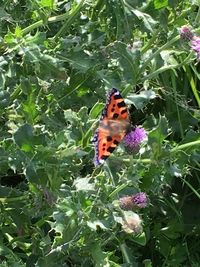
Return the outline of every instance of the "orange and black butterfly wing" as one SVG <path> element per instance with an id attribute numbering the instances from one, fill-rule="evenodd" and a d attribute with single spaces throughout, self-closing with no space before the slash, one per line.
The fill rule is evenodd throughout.
<path id="1" fill-rule="evenodd" d="M 96 132 L 93 140 L 95 144 L 95 155 L 94 162 L 96 166 L 101 164 L 107 159 L 117 146 L 123 139 L 127 131 L 127 127 L 130 125 L 129 120 L 129 116 L 126 105 L 121 95 L 117 89 L 113 88 L 108 94 L 106 104 L 102 112 L 102 115 L 100 120 L 100 124 Z"/>
<path id="2" fill-rule="evenodd" d="M 113 88 L 109 93 L 107 97 L 107 102 L 105 108 L 106 119 L 117 120 L 129 120 L 129 115 L 126 104 L 125 103 L 120 93 L 117 89 Z M 103 112 L 104 114 L 104 111 Z"/>

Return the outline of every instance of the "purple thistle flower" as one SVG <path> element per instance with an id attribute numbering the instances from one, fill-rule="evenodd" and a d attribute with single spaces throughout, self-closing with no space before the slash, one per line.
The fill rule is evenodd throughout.
<path id="1" fill-rule="evenodd" d="M 134 205 L 140 208 L 145 208 L 148 204 L 148 198 L 146 194 L 147 193 L 142 192 L 140 193 L 138 193 L 132 196 L 132 201 Z"/>
<path id="2" fill-rule="evenodd" d="M 124 138 L 124 143 L 127 148 L 132 151 L 136 151 L 138 150 L 141 143 L 147 138 L 147 134 L 144 128 L 140 127 L 136 127 L 135 129 L 128 133 L 126 135 Z"/>
<path id="3" fill-rule="evenodd" d="M 142 192 L 141 193 L 137 193 L 131 196 L 125 196 L 121 198 L 120 199 L 120 205 L 121 209 L 126 210 L 132 210 L 134 208 L 145 208 L 148 204 L 148 198 L 146 194 L 147 193 Z"/>
<path id="4" fill-rule="evenodd" d="M 191 46 L 192 50 L 196 52 L 197 54 L 197 59 L 200 60 L 200 37 L 194 36 L 191 42 Z"/>
<path id="5" fill-rule="evenodd" d="M 192 40 L 194 35 L 190 28 L 191 27 L 189 27 L 186 25 L 185 25 L 181 27 L 180 32 L 180 36 L 182 40 L 186 41 L 190 41 Z"/>

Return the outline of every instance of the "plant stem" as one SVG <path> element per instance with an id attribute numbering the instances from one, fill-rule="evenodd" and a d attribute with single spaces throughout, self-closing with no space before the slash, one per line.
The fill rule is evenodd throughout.
<path id="1" fill-rule="evenodd" d="M 40 20 L 27 27 L 23 29 L 22 30 L 22 35 L 24 35 L 39 27 L 44 25 L 44 21 L 42 20 Z M 68 13 L 65 13 L 57 16 L 55 16 L 48 18 L 47 23 L 51 23 L 61 21 L 66 19 L 69 15 Z"/>
<path id="2" fill-rule="evenodd" d="M 141 48 L 141 54 L 143 54 L 151 48 L 154 42 L 158 36 L 159 30 L 158 28 L 153 34 L 151 39 Z"/>
<path id="3" fill-rule="evenodd" d="M 193 53 L 190 53 L 185 60 L 180 63 L 181 64 L 176 64 L 164 66 L 158 69 L 152 73 L 148 74 L 150 75 L 144 76 L 141 80 L 141 82 L 144 82 L 145 80 L 149 80 L 153 78 L 159 74 L 166 71 L 166 70 L 170 70 L 170 69 L 174 70 L 175 68 L 179 68 L 190 62 L 190 59 L 192 62 L 192 59 Z"/>
<path id="4" fill-rule="evenodd" d="M 193 146 L 200 145 L 200 140 L 196 140 L 198 141 L 194 141 L 190 142 L 177 146 L 171 150 L 171 153 L 175 153 L 181 150 L 183 150 L 187 148 L 189 148 Z"/>
<path id="5" fill-rule="evenodd" d="M 195 189 L 190 183 L 185 180 L 186 179 L 181 178 L 183 182 L 187 184 L 187 185 L 200 200 L 200 195 L 196 189 L 195 191 Z"/>
<path id="6" fill-rule="evenodd" d="M 125 243 L 121 244 L 120 243 L 120 248 L 124 257 L 126 263 L 131 264 L 131 260 L 130 260 L 127 252 L 126 245 Z"/>
<path id="7" fill-rule="evenodd" d="M 199 25 L 200 19 L 200 6 L 199 4 L 197 15 L 195 19 L 195 23 L 193 24 L 198 25 Z"/>
<path id="8" fill-rule="evenodd" d="M 132 161 L 130 162 L 137 163 L 141 163 L 148 164 L 153 162 L 153 160 L 151 159 L 145 158 L 147 159 L 122 159 L 122 161 L 126 163 Z"/>
<path id="9" fill-rule="evenodd" d="M 55 40 L 66 32 L 69 27 L 80 12 L 80 11 L 82 8 L 85 2 L 85 0 L 81 0 L 79 4 L 77 6 L 69 16 L 68 20 L 65 23 L 57 33 L 54 37 Z"/>
<path id="10" fill-rule="evenodd" d="M 6 198 L 8 197 L 2 198 L 0 198 L 0 202 L 3 203 L 15 202 L 18 201 L 22 200 L 26 200 L 29 198 L 26 196 L 17 196 L 19 197 Z"/>
<path id="11" fill-rule="evenodd" d="M 121 245 L 119 241 L 119 245 L 121 249 L 123 255 L 126 262 L 127 263 L 131 264 L 129 263 L 131 263 L 129 258 L 125 242 L 122 244 Z M 112 181 L 113 186 L 116 187 L 116 185 L 111 171 L 107 162 L 105 162 L 105 166 Z M 115 195 L 117 196 L 117 199 L 119 199 L 119 196 L 118 191 L 115 190 L 113 195 L 112 193 L 111 192 L 110 197 L 112 194 L 112 196 Z M 119 211 L 123 219 L 124 218 L 125 220 L 124 215 L 124 214 L 122 210 L 120 208 Z"/>

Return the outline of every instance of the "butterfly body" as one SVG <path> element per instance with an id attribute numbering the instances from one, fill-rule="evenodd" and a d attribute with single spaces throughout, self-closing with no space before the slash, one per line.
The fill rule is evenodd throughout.
<path id="1" fill-rule="evenodd" d="M 122 120 L 104 119 L 100 122 L 99 127 L 101 129 L 102 135 L 103 133 L 105 134 L 113 136 L 118 135 L 124 134 L 129 127 L 129 121 L 127 120 Z"/>
<path id="2" fill-rule="evenodd" d="M 95 147 L 95 157 L 94 161 L 95 165 L 99 165 L 103 163 L 110 155 L 115 149 L 122 140 L 130 128 L 130 124 L 128 111 L 125 103 L 120 93 L 117 89 L 113 88 L 108 94 L 106 104 L 103 110 L 99 125 L 94 137 Z"/>

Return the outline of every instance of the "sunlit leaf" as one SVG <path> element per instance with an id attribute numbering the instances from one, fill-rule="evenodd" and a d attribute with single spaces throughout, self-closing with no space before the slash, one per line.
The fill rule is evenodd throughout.
<path id="1" fill-rule="evenodd" d="M 157 9 L 164 8 L 162 7 L 167 7 L 168 5 L 168 0 L 154 0 L 154 7 Z"/>
<path id="2" fill-rule="evenodd" d="M 152 90 L 147 90 L 143 91 L 138 94 L 132 94 L 128 95 L 128 97 L 126 99 L 126 103 L 129 104 L 134 104 L 134 105 L 137 109 L 141 109 L 145 107 L 151 100 L 156 98 L 156 93 Z"/>
<path id="3" fill-rule="evenodd" d="M 74 186 L 75 186 L 77 191 L 94 191 L 94 184 L 89 182 L 91 181 L 90 180 L 92 179 L 88 178 L 77 178 L 74 182 Z"/>

